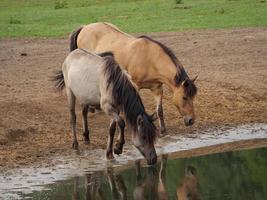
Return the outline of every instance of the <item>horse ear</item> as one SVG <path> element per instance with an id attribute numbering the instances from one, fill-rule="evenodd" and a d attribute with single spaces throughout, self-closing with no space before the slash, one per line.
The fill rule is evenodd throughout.
<path id="1" fill-rule="evenodd" d="M 189 177 L 192 176 L 190 177 L 195 176 L 197 175 L 197 171 L 195 167 L 191 166 L 187 166 L 185 170 L 185 175 Z"/>
<path id="2" fill-rule="evenodd" d="M 196 75 L 192 80 L 192 82 L 196 82 L 195 81 L 198 77 L 198 75 Z"/>
<path id="3" fill-rule="evenodd" d="M 186 78 L 182 83 L 181 85 L 185 87 L 188 87 L 188 80 L 190 79 Z"/>
<path id="4" fill-rule="evenodd" d="M 143 118 L 142 114 L 139 114 L 137 117 L 137 125 L 139 126 L 143 126 Z"/>
<path id="5" fill-rule="evenodd" d="M 158 119 L 158 116 L 156 112 L 154 112 L 150 117 L 152 121 L 154 121 Z"/>

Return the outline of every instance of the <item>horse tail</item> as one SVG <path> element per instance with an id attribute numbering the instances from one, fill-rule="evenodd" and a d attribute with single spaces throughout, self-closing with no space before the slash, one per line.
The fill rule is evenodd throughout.
<path id="1" fill-rule="evenodd" d="M 65 86 L 64 77 L 62 70 L 59 70 L 59 72 L 58 70 L 52 78 L 52 81 L 55 81 L 55 88 L 58 90 L 63 90 Z"/>
<path id="2" fill-rule="evenodd" d="M 80 32 L 83 28 L 83 26 L 81 26 L 79 27 L 72 32 L 70 36 L 70 52 L 78 48 L 77 43 L 77 39 Z"/>

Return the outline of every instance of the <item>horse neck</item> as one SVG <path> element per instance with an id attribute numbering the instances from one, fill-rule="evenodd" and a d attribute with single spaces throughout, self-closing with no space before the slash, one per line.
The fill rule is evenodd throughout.
<path id="1" fill-rule="evenodd" d="M 146 113 L 140 97 L 136 91 L 134 90 L 125 88 L 123 91 L 125 92 L 122 95 L 123 100 L 120 106 L 123 107 L 124 112 L 127 119 L 127 121 L 129 121 L 131 125 L 131 126 L 135 127 L 137 118 L 139 114 L 144 114 Z"/>
<path id="2" fill-rule="evenodd" d="M 114 76 L 112 77 L 117 77 L 117 79 L 116 80 L 112 79 L 112 87 L 111 92 L 114 99 L 118 107 L 120 107 L 124 113 L 128 122 L 130 122 L 131 126 L 135 127 L 136 123 L 137 115 L 145 113 L 145 109 L 142 102 L 140 97 L 134 86 L 132 84 L 125 73 L 121 70 L 119 66 L 115 66 L 113 70 L 115 70 Z M 107 83 L 109 82 L 107 79 Z"/>
<path id="3" fill-rule="evenodd" d="M 181 68 L 176 66 L 168 57 L 169 56 L 164 55 L 164 56 L 162 59 L 160 58 L 156 60 L 155 66 L 158 71 L 159 76 L 158 78 L 160 82 L 166 85 L 170 88 L 173 93 L 176 88 L 177 88 L 177 84 L 175 81 L 175 77 L 177 73 L 179 75 L 181 71 Z"/>

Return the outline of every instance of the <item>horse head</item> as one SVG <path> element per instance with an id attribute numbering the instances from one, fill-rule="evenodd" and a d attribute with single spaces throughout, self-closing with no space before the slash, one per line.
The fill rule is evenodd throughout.
<path id="1" fill-rule="evenodd" d="M 156 127 L 153 123 L 153 122 L 156 118 L 154 114 L 150 116 L 145 113 L 143 114 L 139 114 L 136 121 L 136 129 L 132 135 L 132 140 L 135 147 L 140 151 L 142 155 L 146 158 L 148 165 L 152 165 L 156 163 L 157 161 L 157 155 L 155 150 L 154 143 L 157 133 Z"/>
<path id="2" fill-rule="evenodd" d="M 188 78 L 187 78 L 178 86 L 174 89 L 173 98 L 174 105 L 175 105 L 182 116 L 184 120 L 185 125 L 188 126 L 193 125 L 195 121 L 195 115 L 193 101 L 195 96 L 197 92 L 197 89 L 194 83 L 197 77 L 195 77 L 195 78 L 191 80 Z"/>

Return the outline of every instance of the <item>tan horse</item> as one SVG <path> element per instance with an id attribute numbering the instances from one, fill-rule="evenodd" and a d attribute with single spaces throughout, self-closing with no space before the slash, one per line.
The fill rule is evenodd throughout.
<path id="1" fill-rule="evenodd" d="M 164 133 L 166 129 L 163 117 L 162 99 L 163 91 L 163 84 L 167 85 L 173 93 L 173 102 L 183 117 L 185 125 L 192 125 L 195 120 L 195 115 L 193 103 L 194 98 L 197 92 L 197 89 L 194 83 L 195 79 L 190 80 L 182 65 L 171 50 L 161 43 L 146 36 L 134 37 L 121 31 L 112 24 L 99 22 L 83 26 L 74 31 L 71 36 L 70 49 L 72 51 L 77 48 L 83 48 L 97 53 L 107 51 L 112 51 L 117 62 L 128 72 L 139 89 L 150 89 L 154 95 L 157 105 L 157 112 L 161 133 Z"/>
<path id="2" fill-rule="evenodd" d="M 177 198 L 180 200 L 199 200 L 201 199 L 198 193 L 197 188 L 197 183 L 198 181 L 197 176 L 197 172 L 195 168 L 191 166 L 188 166 L 185 171 L 185 175 L 183 179 L 181 184 L 177 187 L 176 194 L 177 192 Z"/>

